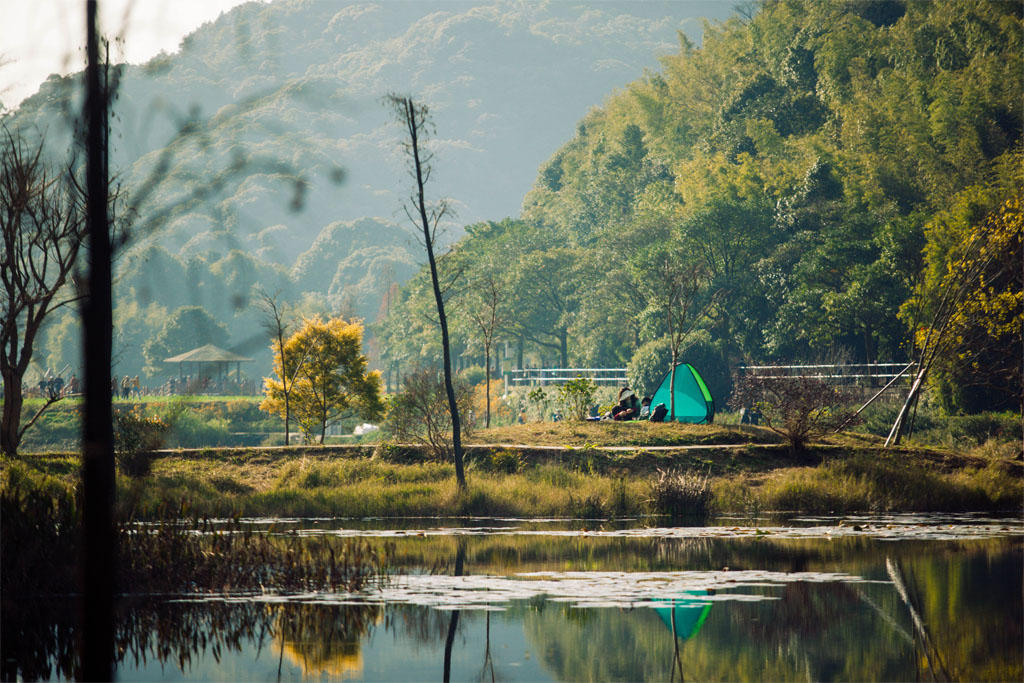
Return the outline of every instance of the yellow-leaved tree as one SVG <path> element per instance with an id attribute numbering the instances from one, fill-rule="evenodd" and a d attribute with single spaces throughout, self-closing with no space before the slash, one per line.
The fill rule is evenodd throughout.
<path id="1" fill-rule="evenodd" d="M 345 418 L 358 416 L 365 420 L 376 421 L 382 418 L 384 411 L 381 376 L 378 371 L 368 371 L 366 356 L 362 352 L 363 327 L 359 322 L 347 321 L 340 317 L 327 319 L 316 317 L 304 319 L 299 329 L 286 340 L 282 353 L 275 347 L 274 377 L 264 378 L 265 398 L 260 406 L 261 410 L 285 415 L 285 395 L 283 377 L 288 382 L 290 413 L 302 429 L 307 443 L 315 436 L 323 443 L 327 428 Z"/>
<path id="2" fill-rule="evenodd" d="M 1023 388 L 1020 358 L 1024 320 L 1024 286 L 1022 240 L 1024 225 L 1020 196 L 1016 193 L 976 219 L 971 215 L 992 201 L 981 190 L 964 192 L 955 209 L 929 225 L 924 278 L 914 297 L 900 311 L 905 320 L 913 320 L 918 369 L 910 392 L 886 443 L 898 443 L 908 411 L 916 399 L 927 373 L 934 367 L 941 396 L 951 410 L 970 411 L 1020 409 Z M 928 325 L 919 322 L 931 318 Z"/>

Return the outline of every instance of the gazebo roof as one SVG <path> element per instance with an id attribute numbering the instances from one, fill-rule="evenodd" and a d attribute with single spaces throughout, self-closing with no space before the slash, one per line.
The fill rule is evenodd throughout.
<path id="1" fill-rule="evenodd" d="M 165 359 L 164 362 L 171 363 L 196 362 L 239 362 L 252 361 L 253 359 L 236 354 L 218 347 L 211 344 L 208 344 L 187 352 Z"/>

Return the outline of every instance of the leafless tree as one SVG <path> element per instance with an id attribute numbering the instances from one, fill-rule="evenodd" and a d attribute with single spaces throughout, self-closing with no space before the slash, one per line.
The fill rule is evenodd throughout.
<path id="1" fill-rule="evenodd" d="M 259 294 L 260 298 L 258 305 L 263 313 L 262 325 L 273 340 L 272 345 L 275 356 L 275 365 L 281 368 L 281 392 L 284 400 L 285 446 L 289 446 L 290 428 L 290 397 L 295 384 L 295 380 L 305 361 L 305 356 L 296 363 L 286 358 L 285 341 L 290 332 L 294 322 L 287 315 L 284 305 L 279 300 L 279 292 L 272 295 L 261 289 Z M 291 372 L 289 377 L 289 368 Z"/>
<path id="2" fill-rule="evenodd" d="M 420 240 L 427 253 L 442 339 L 442 349 L 445 385 L 452 428 L 452 449 L 457 481 L 460 488 L 466 488 L 461 439 L 460 418 L 452 376 L 450 345 L 447 320 L 442 289 L 439 280 L 437 259 L 435 253 L 442 220 L 451 213 L 449 204 L 444 200 L 428 203 L 426 196 L 426 186 L 432 176 L 434 155 L 425 146 L 426 138 L 435 131 L 428 108 L 425 104 L 414 102 L 411 98 L 391 94 L 384 99 L 391 108 L 398 122 L 404 127 L 406 136 L 403 142 L 409 172 L 414 181 L 414 190 L 404 208 L 407 216 L 420 232 Z"/>
<path id="3" fill-rule="evenodd" d="M 675 369 L 697 324 L 701 322 L 724 295 L 723 291 L 716 291 L 695 315 L 690 311 L 706 286 L 707 274 L 702 264 L 687 261 L 676 249 L 664 244 L 657 244 L 641 254 L 641 258 L 635 260 L 632 269 L 637 288 L 647 299 L 652 307 L 665 318 L 671 355 L 670 396 L 669 419 L 675 421 Z"/>
<path id="4" fill-rule="evenodd" d="M 85 230 L 85 205 L 83 193 L 69 171 L 54 171 L 43 158 L 43 141 L 30 144 L 17 132 L 3 124 L 0 154 L 0 229 L 3 241 L 3 252 L 0 256 L 0 278 L 4 291 L 0 337 L 0 367 L 4 388 L 4 398 L 0 446 L 5 454 L 15 455 L 23 435 L 49 405 L 60 398 L 50 393 L 41 409 L 26 424 L 20 425 L 24 400 L 22 383 L 30 362 L 38 333 L 50 313 L 79 299 L 79 293 L 72 281 Z"/>
<path id="5" fill-rule="evenodd" d="M 399 442 L 419 444 L 425 448 L 438 460 L 447 461 L 453 455 L 452 424 L 447 406 L 446 388 L 434 369 L 425 368 L 418 370 L 403 378 L 403 389 L 391 399 L 384 429 L 387 434 Z M 468 409 L 470 398 L 469 388 L 465 383 L 457 381 L 454 387 L 460 410 Z"/>
<path id="6" fill-rule="evenodd" d="M 736 378 L 734 390 L 729 404 L 736 409 L 753 408 L 759 410 L 766 426 L 787 440 L 793 453 L 802 453 L 811 438 L 825 434 L 840 426 L 856 424 L 856 416 L 851 407 L 851 397 L 841 393 L 821 379 L 810 377 L 763 376 L 754 374 L 746 374 Z"/>
<path id="7" fill-rule="evenodd" d="M 492 268 L 486 268 L 486 272 L 479 275 L 471 284 L 471 296 L 465 307 L 466 316 L 470 319 L 479 335 L 484 349 L 486 370 L 485 377 L 486 406 L 485 415 L 485 427 L 490 427 L 491 409 L 490 391 L 491 377 L 491 353 L 497 332 L 508 322 L 507 310 L 504 305 L 503 286 Z"/>

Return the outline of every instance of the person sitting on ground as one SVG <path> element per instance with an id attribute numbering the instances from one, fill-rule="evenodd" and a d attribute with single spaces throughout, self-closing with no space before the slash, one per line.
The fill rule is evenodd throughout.
<path id="1" fill-rule="evenodd" d="M 640 403 L 640 411 L 638 419 L 643 420 L 648 420 L 651 412 L 651 408 L 652 398 L 648 396 L 644 396 Z"/>
<path id="2" fill-rule="evenodd" d="M 639 402 L 634 393 L 628 386 L 624 386 L 619 393 L 619 400 L 618 405 L 623 409 L 613 415 L 613 420 L 623 421 L 634 420 L 638 417 L 640 410 Z"/>

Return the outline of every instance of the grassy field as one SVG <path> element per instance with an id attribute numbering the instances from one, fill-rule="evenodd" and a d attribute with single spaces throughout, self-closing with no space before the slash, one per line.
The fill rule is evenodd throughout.
<path id="1" fill-rule="evenodd" d="M 160 452 L 148 476 L 134 480 L 119 476 L 119 502 L 125 514 L 148 518 L 174 514 L 219 516 L 373 516 L 502 515 L 534 517 L 605 518 L 665 513 L 663 497 L 654 494 L 661 471 L 685 473 L 706 488 L 711 512 L 838 512 L 1020 510 L 1024 496 L 1021 461 L 1013 444 L 991 445 L 966 453 L 920 448 L 882 449 L 873 436 L 843 436 L 794 456 L 767 430 L 685 425 L 625 425 L 562 423 L 499 428 L 475 433 L 467 450 L 467 491 L 456 489 L 452 464 L 432 462 L 414 448 L 386 446 L 197 449 Z M 0 460 L 3 487 L 64 488 L 76 485 L 78 456 L 50 453 Z"/>

